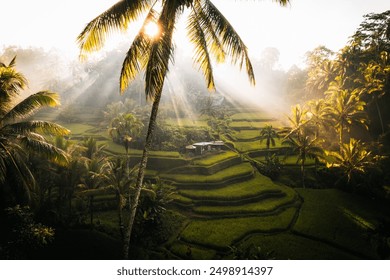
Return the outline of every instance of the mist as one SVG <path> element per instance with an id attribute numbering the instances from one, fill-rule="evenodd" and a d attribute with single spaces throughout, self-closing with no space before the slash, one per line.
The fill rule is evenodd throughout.
<path id="1" fill-rule="evenodd" d="M 114 49 L 94 55 L 85 61 L 67 58 L 58 51 L 54 49 L 47 51 L 42 48 L 21 48 L 13 46 L 5 47 L 0 53 L 0 60 L 5 63 L 9 63 L 16 55 L 16 67 L 29 81 L 28 88 L 23 95 L 27 95 L 42 90 L 50 90 L 60 94 L 62 106 L 60 112 L 72 106 L 94 108 L 102 111 L 110 103 L 131 98 L 141 105 L 145 105 L 147 101 L 144 94 L 144 85 L 142 73 L 121 96 L 119 89 L 119 79 L 121 66 L 128 47 L 126 43 L 122 43 Z M 265 111 L 273 117 L 278 118 L 285 114 L 294 102 L 288 100 L 286 86 L 288 73 L 279 65 L 279 49 L 268 47 L 261 52 L 260 58 L 251 57 L 256 79 L 256 84 L 251 86 L 244 70 L 240 70 L 238 66 L 230 65 L 228 60 L 225 64 L 214 65 L 214 71 L 216 87 L 216 91 L 208 91 L 202 74 L 197 68 L 188 52 L 178 49 L 175 56 L 174 63 L 171 67 L 164 86 L 162 103 L 171 105 L 177 117 L 185 117 L 193 120 L 197 118 L 199 109 L 199 99 L 210 97 L 231 104 L 238 110 L 244 107 L 253 111 L 260 110 Z"/>

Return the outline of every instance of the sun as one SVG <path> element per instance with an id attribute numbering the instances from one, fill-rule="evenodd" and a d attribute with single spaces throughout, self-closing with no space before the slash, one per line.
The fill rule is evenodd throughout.
<path id="1" fill-rule="evenodd" d="M 155 22 L 154 21 L 150 21 L 144 26 L 144 30 L 145 34 L 151 38 L 155 38 L 159 35 L 160 31 L 159 25 Z"/>

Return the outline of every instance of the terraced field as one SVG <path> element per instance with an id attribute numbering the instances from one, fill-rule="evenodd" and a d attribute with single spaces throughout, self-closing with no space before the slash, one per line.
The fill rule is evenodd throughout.
<path id="1" fill-rule="evenodd" d="M 173 257 L 185 259 L 221 259 L 234 257 L 233 250 L 249 251 L 254 248 L 261 251 L 261 257 L 267 258 L 286 259 L 376 259 L 380 257 L 376 248 L 377 236 L 373 233 L 380 220 L 385 218 L 387 211 L 380 213 L 379 206 L 368 202 L 366 198 L 353 197 L 338 190 L 293 189 L 275 182 L 259 173 L 245 159 L 263 161 L 265 144 L 259 144 L 259 129 L 272 120 L 264 120 L 254 114 L 251 122 L 246 114 L 237 114 L 236 131 L 231 134 L 236 152 L 231 151 L 210 155 L 192 160 L 188 165 L 173 169 L 166 173 L 161 173 L 160 177 L 172 183 L 176 189 L 174 202 L 178 210 L 188 218 L 186 225 L 165 246 Z M 296 156 L 284 157 L 285 151 L 279 139 L 273 149 L 288 168 L 296 168 Z M 364 211 L 357 206 L 370 204 L 368 211 Z M 307 161 L 308 166 L 315 164 L 311 161 Z"/>
<path id="2" fill-rule="evenodd" d="M 199 157 L 187 158 L 174 151 L 170 152 L 156 151 L 150 153 L 147 175 L 150 179 L 159 178 L 173 187 L 175 191 L 170 210 L 182 218 L 172 228 L 168 240 L 155 249 L 158 254 L 157 258 L 200 259 L 229 259 L 235 257 L 235 251 L 247 252 L 254 248 L 261 251 L 261 258 L 292 259 L 377 259 L 382 257 L 378 254 L 378 249 L 386 240 L 381 237 L 377 230 L 389 211 L 369 199 L 346 194 L 338 190 L 294 189 L 273 181 L 260 173 L 252 166 L 251 161 L 263 161 L 266 153 L 265 142 L 260 143 L 260 128 L 268 124 L 278 127 L 279 122 L 257 113 L 239 113 L 232 116 L 231 150 L 211 153 Z M 124 148 L 112 142 L 105 131 L 97 130 L 93 125 L 83 124 L 69 124 L 74 139 L 81 139 L 86 136 L 98 137 L 99 143 L 106 145 L 105 149 L 107 153 L 115 155 L 124 154 Z M 295 156 L 284 157 L 285 151 L 279 138 L 272 149 L 280 158 L 288 170 L 298 168 Z M 108 211 L 100 213 L 100 221 L 108 227 L 116 228 L 115 215 Z M 206 125 L 204 121 L 196 122 L 189 120 L 182 120 L 182 124 L 193 127 Z M 130 157 L 133 164 L 140 160 L 141 151 L 131 150 Z M 97 197 L 95 201 L 107 204 L 107 198 Z M 309 169 L 315 162 L 308 161 Z M 358 205 L 364 205 L 364 211 Z"/>
<path id="3" fill-rule="evenodd" d="M 226 151 L 196 159 L 186 166 L 173 169 L 165 173 L 160 173 L 160 178 L 170 182 L 176 189 L 176 194 L 174 198 L 174 202 L 179 211 L 188 217 L 188 224 L 166 245 L 171 254 L 180 258 L 187 258 L 206 259 L 227 256 L 229 252 L 229 248 L 247 236 L 256 233 L 280 232 L 288 229 L 293 222 L 301 203 L 297 193 L 292 189 L 282 185 L 277 185 L 268 178 L 258 173 L 249 162 L 243 161 L 237 152 Z"/>

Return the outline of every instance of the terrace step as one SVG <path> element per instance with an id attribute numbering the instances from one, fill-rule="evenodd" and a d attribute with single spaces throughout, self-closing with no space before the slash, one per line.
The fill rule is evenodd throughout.
<path id="1" fill-rule="evenodd" d="M 247 214 L 240 216 L 238 215 L 230 217 L 208 217 L 201 219 L 194 219 L 184 228 L 179 237 L 181 241 L 220 251 L 228 251 L 230 246 L 241 240 L 247 236 L 254 233 L 275 233 L 285 231 L 290 227 L 291 221 L 294 217 L 296 215 L 297 207 L 286 207 L 288 206 L 277 209 L 272 215 Z"/>
<path id="2" fill-rule="evenodd" d="M 285 208 L 292 207 L 298 203 L 298 195 L 290 196 L 285 195 L 281 197 L 276 197 L 260 198 L 260 201 L 258 201 L 241 205 L 217 206 L 205 206 L 193 207 L 193 212 L 197 214 L 217 217 L 226 217 L 252 214 L 268 216 L 270 215 L 274 215 Z"/>
<path id="3" fill-rule="evenodd" d="M 192 200 L 192 205 L 196 207 L 201 206 L 241 206 L 250 203 L 260 202 L 271 198 L 282 198 L 286 196 L 286 194 L 279 190 L 274 190 L 276 191 L 270 191 L 263 193 L 259 195 L 248 197 L 240 199 L 228 199 L 228 198 L 224 200 L 222 199 L 208 199 L 206 198 L 201 200 L 193 199 Z"/>
<path id="4" fill-rule="evenodd" d="M 217 172 L 213 174 L 209 175 L 180 174 L 165 174 L 167 173 L 160 174 L 160 178 L 165 181 L 170 182 L 174 186 L 179 188 L 192 189 L 206 189 L 218 187 L 222 187 L 235 182 L 245 181 L 254 176 L 254 170 L 251 164 L 247 162 L 235 165 Z"/>
<path id="5" fill-rule="evenodd" d="M 211 175 L 230 167 L 242 163 L 242 159 L 239 155 L 235 155 L 235 156 L 224 160 L 209 166 L 191 165 L 183 166 L 172 169 L 167 172 L 169 174 L 179 174 L 198 175 L 196 174 L 205 175 Z"/>

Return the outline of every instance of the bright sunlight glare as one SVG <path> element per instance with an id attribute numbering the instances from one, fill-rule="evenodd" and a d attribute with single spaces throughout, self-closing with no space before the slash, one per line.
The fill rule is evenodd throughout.
<path id="1" fill-rule="evenodd" d="M 156 22 L 150 21 L 144 26 L 144 30 L 145 34 L 152 38 L 154 38 L 158 36 L 160 30 L 159 26 Z"/>

